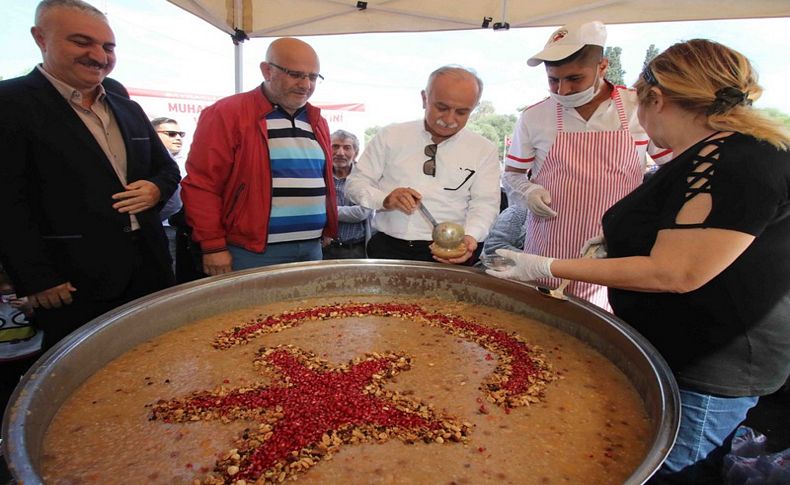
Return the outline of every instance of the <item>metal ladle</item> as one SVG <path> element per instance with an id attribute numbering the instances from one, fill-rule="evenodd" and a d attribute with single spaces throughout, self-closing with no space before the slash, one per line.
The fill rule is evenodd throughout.
<path id="1" fill-rule="evenodd" d="M 567 296 L 564 292 L 571 280 L 567 279 L 562 279 L 559 286 L 557 288 L 553 289 L 541 286 L 536 287 L 537 291 L 544 295 L 562 300 L 568 300 Z M 592 256 L 601 244 L 594 244 L 587 248 L 581 258 L 588 258 Z"/>
<path id="2" fill-rule="evenodd" d="M 432 237 L 433 241 L 440 247 L 450 249 L 458 247 L 463 240 L 465 233 L 464 227 L 456 223 L 448 222 L 438 223 L 427 208 L 420 201 L 418 208 L 420 211 L 433 226 Z"/>

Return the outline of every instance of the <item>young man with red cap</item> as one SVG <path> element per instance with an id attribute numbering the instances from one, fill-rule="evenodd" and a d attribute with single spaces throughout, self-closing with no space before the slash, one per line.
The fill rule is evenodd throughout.
<path id="1" fill-rule="evenodd" d="M 605 210 L 640 184 L 646 167 L 646 152 L 661 164 L 671 158 L 671 152 L 653 146 L 637 119 L 637 101 L 635 92 L 612 84 L 604 78 L 609 62 L 603 55 L 607 29 L 600 21 L 565 25 L 552 33 L 544 49 L 526 61 L 530 67 L 545 64 L 551 96 L 524 110 L 516 126 L 502 179 L 511 203 L 528 208 L 525 252 L 556 258 L 576 257 L 584 243 L 600 234 L 602 216 Z M 605 287 L 573 281 L 567 291 L 607 309 L 609 305 Z M 559 280 L 540 283 L 556 286 Z"/>

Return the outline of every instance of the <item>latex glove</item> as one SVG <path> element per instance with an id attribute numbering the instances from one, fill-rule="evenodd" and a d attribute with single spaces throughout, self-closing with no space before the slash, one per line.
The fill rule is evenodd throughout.
<path id="1" fill-rule="evenodd" d="M 526 192 L 531 184 L 528 179 L 525 173 L 521 172 L 514 172 L 505 170 L 502 175 L 502 185 L 507 195 L 509 204 L 517 206 L 526 209 Z"/>
<path id="2" fill-rule="evenodd" d="M 532 182 L 525 192 L 527 209 L 536 216 L 546 218 L 552 218 L 557 216 L 557 212 L 552 209 L 549 205 L 551 204 L 551 196 L 547 190 L 542 186 Z"/>
<path id="3" fill-rule="evenodd" d="M 580 256 L 585 257 L 589 257 L 595 259 L 601 259 L 606 258 L 608 254 L 604 237 L 602 234 L 586 240 L 580 252 Z"/>
<path id="4" fill-rule="evenodd" d="M 532 254 L 505 249 L 496 249 L 496 254 L 514 261 L 516 265 L 510 266 L 506 266 L 500 270 L 487 269 L 485 273 L 499 278 L 520 280 L 523 281 L 530 281 L 542 278 L 549 278 L 553 277 L 550 268 L 553 258 L 544 257 Z"/>

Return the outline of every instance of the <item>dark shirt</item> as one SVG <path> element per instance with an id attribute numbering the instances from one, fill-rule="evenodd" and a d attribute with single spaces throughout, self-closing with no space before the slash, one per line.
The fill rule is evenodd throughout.
<path id="1" fill-rule="evenodd" d="M 690 227 L 727 229 L 753 235 L 757 238 L 733 263 L 701 288 L 684 294 L 639 292 L 616 289 L 609 289 L 610 302 L 615 313 L 642 333 L 659 351 L 668 362 L 682 387 L 707 393 L 728 396 L 766 395 L 778 389 L 786 380 L 790 366 L 790 155 L 748 136 L 737 134 L 719 140 L 699 143 L 661 167 L 653 177 L 607 211 L 602 219 L 609 257 L 647 256 L 660 230 Z M 710 143 L 719 147 L 703 161 L 712 164 L 704 177 L 712 202 L 711 212 L 702 224 L 678 225 L 674 220 L 690 194 L 689 176 L 697 176 L 693 169 L 700 162 L 699 151 Z"/>

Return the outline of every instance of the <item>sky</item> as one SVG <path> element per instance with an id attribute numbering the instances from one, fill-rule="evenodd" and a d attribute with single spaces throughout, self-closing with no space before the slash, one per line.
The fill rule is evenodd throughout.
<path id="1" fill-rule="evenodd" d="M 365 103 L 366 126 L 380 125 L 420 118 L 422 114 L 420 93 L 430 72 L 444 64 L 458 64 L 475 69 L 484 82 L 483 100 L 492 101 L 497 113 L 511 114 L 544 98 L 548 94 L 544 66 L 529 68 L 525 60 L 541 49 L 554 28 L 529 28 L 504 31 L 483 30 L 427 33 L 336 35 L 301 37 L 314 47 L 321 59 L 321 73 L 327 79 L 318 86 L 311 103 Z M 228 35 L 164 0 L 88 0 L 107 14 L 116 36 L 118 62 L 111 76 L 132 88 L 225 96 L 234 92 L 234 49 Z M 621 59 L 627 85 L 633 84 L 641 70 L 646 50 L 651 43 L 661 50 L 676 42 L 699 37 L 715 40 L 738 50 L 750 58 L 757 70 L 765 92 L 755 106 L 775 108 L 790 114 L 790 96 L 787 92 L 790 67 L 787 57 L 790 47 L 790 18 L 609 25 L 607 45 L 623 48 Z M 6 79 L 27 73 L 40 59 L 40 53 L 29 33 L 37 0 L 0 0 L 3 5 L 3 18 L 0 23 L 0 76 Z M 262 81 L 259 66 L 271 39 L 254 39 L 243 43 L 243 90 L 252 89 Z"/>

